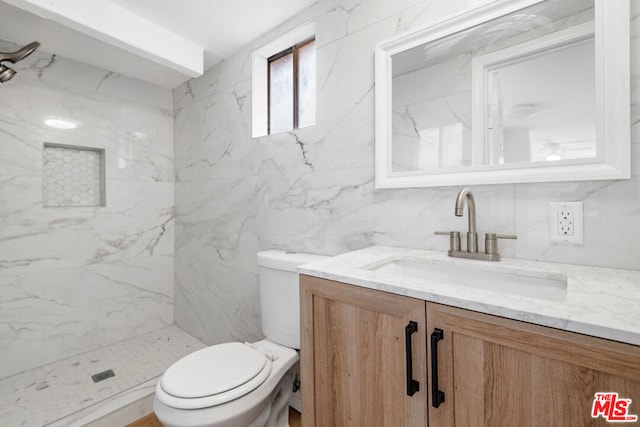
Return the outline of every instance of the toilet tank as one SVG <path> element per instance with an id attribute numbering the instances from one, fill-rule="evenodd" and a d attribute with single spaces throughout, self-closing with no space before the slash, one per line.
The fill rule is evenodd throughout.
<path id="1" fill-rule="evenodd" d="M 296 349 L 300 349 L 300 315 L 299 292 L 299 277 L 297 271 L 297 267 L 304 264 L 327 258 L 326 256 L 315 255 L 277 250 L 269 250 L 258 253 L 259 278 L 262 328 L 263 332 L 268 339 L 283 346 Z"/>

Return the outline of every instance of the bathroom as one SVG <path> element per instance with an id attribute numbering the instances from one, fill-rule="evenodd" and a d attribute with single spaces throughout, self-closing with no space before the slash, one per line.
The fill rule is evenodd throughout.
<path id="1" fill-rule="evenodd" d="M 208 345 L 234 340 L 254 342 L 262 338 L 256 253 L 267 248 L 333 255 L 377 245 L 447 251 L 448 241 L 433 231 L 467 229 L 467 218 L 454 216 L 454 202 L 461 186 L 376 189 L 374 176 L 375 116 L 375 80 L 374 49 L 378 43 L 470 7 L 490 3 L 486 0 L 318 1 L 251 41 L 200 76 L 169 89 L 66 58 L 64 51 L 48 51 L 46 36 L 33 35 L 43 46 L 16 66 L 17 76 L 0 86 L 0 161 L 1 235 L 0 359 L 4 378 L 141 335 L 175 326 Z M 640 6 L 631 1 L 631 179 L 615 180 L 469 185 L 476 199 L 478 231 L 517 235 L 519 239 L 499 242 L 503 258 L 640 270 L 640 137 L 637 82 L 640 70 L 638 38 Z M 317 85 L 315 125 L 267 136 L 252 138 L 252 53 L 276 38 L 311 21 L 315 22 Z M 43 207 L 43 143 L 104 150 L 105 205 L 97 207 Z M 583 202 L 584 244 L 576 246 L 549 242 L 549 202 Z M 41 119 L 48 115 L 77 121 L 77 129 L 59 130 L 43 126 Z M 19 43 L 8 40 L 0 27 L 0 52 L 16 50 Z M 21 5 L 39 2 L 4 2 L 3 10 Z"/>

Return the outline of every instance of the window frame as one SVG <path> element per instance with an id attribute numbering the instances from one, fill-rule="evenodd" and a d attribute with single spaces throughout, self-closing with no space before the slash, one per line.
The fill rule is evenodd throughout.
<path id="1" fill-rule="evenodd" d="M 253 51 L 252 55 L 251 88 L 251 134 L 252 138 L 258 138 L 270 135 L 267 131 L 268 123 L 267 113 L 268 109 L 267 93 L 268 89 L 267 75 L 268 69 L 267 58 L 292 46 L 312 38 L 316 39 L 316 29 L 315 20 L 308 20 Z"/>
<path id="2" fill-rule="evenodd" d="M 267 134 L 271 136 L 271 66 L 272 62 L 292 54 L 293 70 L 292 96 L 293 98 L 293 118 L 292 129 L 298 129 L 299 119 L 299 110 L 298 112 L 299 98 L 298 84 L 299 78 L 299 49 L 315 42 L 315 35 L 275 54 L 267 58 Z"/>

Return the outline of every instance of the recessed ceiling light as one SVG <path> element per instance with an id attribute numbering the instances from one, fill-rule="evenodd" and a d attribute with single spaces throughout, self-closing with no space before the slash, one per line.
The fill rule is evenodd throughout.
<path id="1" fill-rule="evenodd" d="M 56 118 L 49 118 L 44 120 L 44 124 L 50 127 L 58 129 L 67 130 L 74 129 L 78 127 L 79 126 L 75 123 L 68 120 Z"/>
<path id="2" fill-rule="evenodd" d="M 557 154 L 551 154 L 546 157 L 547 162 L 548 161 L 556 161 L 561 160 L 561 156 Z"/>

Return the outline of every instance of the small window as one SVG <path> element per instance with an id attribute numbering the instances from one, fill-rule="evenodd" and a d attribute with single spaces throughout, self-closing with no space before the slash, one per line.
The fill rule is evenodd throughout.
<path id="1" fill-rule="evenodd" d="M 311 39 L 291 47 L 268 58 L 268 133 L 271 134 L 311 125 L 315 123 L 316 68 L 315 39 Z"/>
<path id="2" fill-rule="evenodd" d="M 309 21 L 277 37 L 252 53 L 252 137 L 257 138 L 272 134 L 315 124 L 316 104 L 316 64 L 315 21 Z"/>

